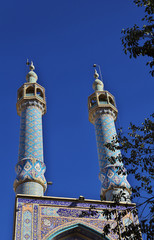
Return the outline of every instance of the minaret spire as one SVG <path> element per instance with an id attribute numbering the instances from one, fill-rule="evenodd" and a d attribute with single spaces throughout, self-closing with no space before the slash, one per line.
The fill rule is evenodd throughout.
<path id="1" fill-rule="evenodd" d="M 122 162 L 119 159 L 122 153 L 118 150 L 112 151 L 107 148 L 106 144 L 111 142 L 116 135 L 117 135 L 114 122 L 116 120 L 118 112 L 113 95 L 104 89 L 104 85 L 102 81 L 98 79 L 99 75 L 95 69 L 94 76 L 95 80 L 93 84 L 93 88 L 95 92 L 91 95 L 90 95 L 88 99 L 89 121 L 94 124 L 95 128 L 97 145 L 99 164 L 100 168 L 100 172 L 99 176 L 101 183 L 101 199 L 110 201 L 114 200 L 114 197 L 121 195 L 120 201 L 129 202 L 130 198 L 131 190 L 130 185 L 127 180 L 127 174 Z M 118 174 L 118 168 L 123 169 L 123 172 L 120 174 Z M 114 163 L 110 162 L 112 156 L 115 161 Z M 96 64 L 93 66 L 96 67 Z"/>
<path id="2" fill-rule="evenodd" d="M 17 175 L 16 179 L 14 183 L 14 191 L 18 194 L 37 195 L 42 196 L 46 190 L 47 184 L 45 179 L 44 174 L 46 168 L 44 163 L 43 154 L 43 147 L 42 124 L 42 117 L 46 112 L 45 90 L 42 86 L 37 83 L 38 77 L 34 70 L 35 68 L 32 61 L 31 64 L 28 64 L 30 70 L 26 77 L 27 82 L 22 85 L 18 90 L 17 99 L 17 114 L 21 117 L 20 132 L 19 153 L 18 158 L 18 162 L 16 165 L 16 171 Z"/>

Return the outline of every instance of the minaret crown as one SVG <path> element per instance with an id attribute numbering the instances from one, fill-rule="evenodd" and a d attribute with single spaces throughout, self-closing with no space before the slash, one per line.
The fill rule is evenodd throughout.
<path id="1" fill-rule="evenodd" d="M 114 119 L 115 120 L 116 120 L 118 111 L 115 103 L 114 96 L 109 92 L 105 90 L 104 89 L 104 85 L 102 81 L 98 79 L 99 75 L 95 68 L 95 71 L 94 76 L 95 80 L 93 84 L 94 93 L 88 97 L 88 103 L 89 117 L 89 121 L 94 124 L 95 120 L 98 116 L 99 115 L 103 113 L 101 112 L 107 112 L 107 113 L 112 115 Z"/>
<path id="2" fill-rule="evenodd" d="M 32 61 L 31 62 L 31 63 L 29 67 L 30 71 L 29 72 L 26 76 L 26 78 L 27 82 L 34 83 L 36 83 L 38 79 L 38 77 L 36 73 L 34 72 L 35 68 Z"/>
<path id="3" fill-rule="evenodd" d="M 98 75 L 96 68 L 95 71 L 94 76 L 95 80 L 93 84 L 93 87 L 94 91 L 103 91 L 104 89 L 104 85 L 102 81 L 98 79 L 99 77 L 99 73 Z"/>
<path id="4" fill-rule="evenodd" d="M 36 105 L 42 110 L 42 115 L 46 113 L 46 103 L 45 94 L 45 90 L 42 86 L 37 83 L 38 76 L 37 75 L 34 71 L 35 68 L 32 61 L 30 65 L 28 61 L 29 68 L 30 70 L 26 77 L 27 82 L 22 85 L 18 90 L 17 99 L 17 112 L 19 116 L 21 116 L 21 112 L 23 107 L 26 107 L 27 104 Z"/>

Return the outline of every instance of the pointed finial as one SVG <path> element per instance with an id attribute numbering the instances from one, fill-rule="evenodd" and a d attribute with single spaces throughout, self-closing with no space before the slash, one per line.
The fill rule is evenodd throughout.
<path id="1" fill-rule="evenodd" d="M 31 61 L 31 63 L 29 67 L 30 71 L 31 71 L 35 70 L 35 68 L 33 64 L 33 61 Z"/>
<path id="2" fill-rule="evenodd" d="M 95 70 L 94 76 L 95 80 L 93 84 L 93 89 L 96 91 L 103 91 L 104 87 L 104 85 L 102 81 L 98 79 L 99 77 L 99 75 L 96 69 Z M 96 67 L 98 65 L 94 64 L 93 67 Z M 100 68 L 99 64 L 98 67 Z M 100 73 L 101 75 L 101 70 Z"/>
<path id="3" fill-rule="evenodd" d="M 27 59 L 26 65 L 29 66 L 30 64 L 29 60 Z"/>
<path id="4" fill-rule="evenodd" d="M 99 69 L 99 70 L 101 81 L 103 81 L 101 71 L 100 65 L 96 64 L 92 64 L 94 65 L 92 66 L 96 68 L 97 66 Z M 94 77 L 95 77 L 95 76 L 94 75 Z"/>
<path id="5" fill-rule="evenodd" d="M 98 79 L 99 75 L 96 69 L 95 68 L 94 78 L 97 79 Z"/>
<path id="6" fill-rule="evenodd" d="M 37 74 L 34 72 L 35 66 L 34 68 L 33 61 L 31 61 L 31 64 L 27 58 L 27 62 L 26 64 L 27 66 L 28 64 L 30 71 L 26 76 L 26 78 L 27 82 L 36 83 L 38 78 Z"/>

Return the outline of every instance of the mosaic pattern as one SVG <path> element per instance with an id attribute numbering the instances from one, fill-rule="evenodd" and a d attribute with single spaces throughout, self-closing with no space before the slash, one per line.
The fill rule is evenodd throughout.
<path id="1" fill-rule="evenodd" d="M 21 106 L 21 116 L 20 133 L 19 154 L 18 158 L 18 162 L 15 168 L 17 175 L 14 184 L 14 189 L 16 193 L 35 195 L 43 195 L 47 187 L 46 179 L 45 179 L 44 175 L 46 168 L 43 159 L 43 149 L 42 126 L 42 122 L 43 106 L 38 102 L 34 100 L 28 101 L 23 102 Z M 31 185 L 30 183 L 31 180 Z"/>
<path id="2" fill-rule="evenodd" d="M 100 171 L 99 177 L 102 184 L 101 194 L 105 193 L 108 189 L 112 189 L 115 187 L 120 187 L 128 189 L 130 189 L 130 185 L 127 180 L 127 174 L 119 174 L 117 172 L 117 167 L 123 168 L 124 172 L 126 173 L 126 170 L 125 170 L 122 162 L 119 162 L 118 157 L 121 156 L 121 152 L 118 150 L 112 151 L 103 145 L 110 142 L 111 142 L 113 138 L 116 134 L 116 131 L 113 117 L 109 114 L 102 114 L 102 115 L 98 117 L 95 121 L 96 141 L 97 141 L 98 157 L 99 161 Z M 115 158 L 117 158 L 116 163 L 112 164 L 109 160 L 112 156 Z"/>
<path id="3" fill-rule="evenodd" d="M 31 204 L 29 203 L 33 202 L 33 204 L 46 205 L 49 207 L 53 205 L 56 211 L 56 207 L 58 208 L 64 206 L 68 208 L 68 207 L 72 208 L 72 207 L 76 208 L 74 207 L 90 208 L 92 206 L 94 208 L 105 209 L 107 207 L 105 203 L 97 203 L 93 204 L 86 202 L 70 201 L 55 200 L 39 199 L 35 198 L 32 200 L 29 198 L 18 198 L 18 203 L 21 204 Z M 117 205 L 116 208 L 118 210 L 124 210 L 126 209 L 125 205 Z M 129 206 L 127 206 L 127 209 L 129 209 Z M 46 206 L 42 207 L 45 208 L 45 207 Z M 130 207 L 131 209 L 131 206 Z M 115 210 L 115 207 L 114 208 Z"/>
<path id="4" fill-rule="evenodd" d="M 16 189 L 16 186 L 20 184 L 18 183 L 21 183 L 26 180 L 35 180 L 43 185 L 46 190 L 47 185 L 46 180 L 44 176 L 44 171 L 45 173 L 46 168 L 44 163 L 36 159 L 22 159 L 22 160 L 18 162 L 15 169 L 17 174 L 17 177 L 14 184 L 14 188 Z"/>
<path id="5" fill-rule="evenodd" d="M 28 240 L 32 239 L 32 213 L 28 210 L 24 212 L 23 215 L 23 240 Z"/>
<path id="6" fill-rule="evenodd" d="M 43 162 L 43 148 L 42 129 L 42 112 L 39 107 L 33 106 L 28 106 L 22 111 L 21 116 L 20 134 L 19 153 L 19 161 L 23 159 L 24 158 L 34 158 L 38 159 Z"/>
<path id="7" fill-rule="evenodd" d="M 68 231 L 63 232 L 59 235 L 55 237 L 54 236 L 54 240 L 58 240 L 62 239 L 69 240 L 89 240 L 87 239 L 94 240 L 106 240 L 108 239 L 101 236 L 103 235 L 97 232 L 95 232 L 88 228 L 80 224 L 77 224 L 73 226 L 71 230 L 70 228 Z M 53 239 L 52 236 L 48 238 L 46 239 L 49 240 Z"/>
<path id="8" fill-rule="evenodd" d="M 49 200 L 45 199 L 35 198 L 27 198 L 17 197 L 17 209 L 21 209 L 17 213 L 16 219 L 17 219 L 15 240 L 27 239 L 40 240 L 52 239 L 52 236 L 56 236 L 57 232 L 63 232 L 66 228 L 66 232 L 71 227 L 75 226 L 79 224 L 97 232 L 102 233 L 104 227 L 107 223 L 113 226 L 115 217 L 115 215 L 113 215 L 111 220 L 107 220 L 102 214 L 103 210 L 108 209 L 117 209 L 117 211 L 120 211 L 134 207 L 133 204 L 110 206 L 107 201 L 106 204 L 96 203 L 95 204 L 87 202 L 83 203 L 76 201 Z M 88 212 L 90 206 L 96 207 L 94 211 L 97 211 L 97 215 L 81 216 L 81 213 L 84 211 Z M 129 218 L 132 222 L 137 220 L 135 215 L 135 217 L 130 213 L 123 218 L 122 224 L 127 225 Z M 118 239 L 118 235 L 111 233 L 109 237 L 111 239 Z"/>
<path id="9" fill-rule="evenodd" d="M 106 220 L 105 222 L 92 220 L 86 219 L 80 219 L 80 221 L 75 219 L 70 218 L 72 217 L 64 218 L 57 218 L 53 217 L 51 218 L 47 217 L 49 218 L 41 218 L 41 238 L 43 239 L 47 239 L 45 238 L 52 234 L 54 235 L 55 231 L 64 227 L 68 226 L 68 227 L 72 225 L 72 226 L 78 223 L 88 226 L 88 227 L 98 231 L 101 233 L 102 230 L 106 223 Z"/>
<path id="10" fill-rule="evenodd" d="M 38 206 L 36 205 L 34 205 L 33 214 L 33 240 L 37 240 L 38 238 Z"/>
<path id="11" fill-rule="evenodd" d="M 44 194 L 44 190 L 43 186 L 39 183 L 35 181 L 28 181 L 24 182 L 20 181 L 22 182 L 17 182 L 20 183 L 17 187 L 15 191 L 17 195 L 18 194 L 23 194 L 35 196 L 43 196 Z"/>
<path id="12" fill-rule="evenodd" d="M 16 240 L 21 240 L 21 233 L 22 219 L 22 205 L 19 203 L 17 211 L 16 222 Z"/>

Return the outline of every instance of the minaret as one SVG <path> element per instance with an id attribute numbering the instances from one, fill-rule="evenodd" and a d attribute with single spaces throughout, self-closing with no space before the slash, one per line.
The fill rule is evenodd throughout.
<path id="1" fill-rule="evenodd" d="M 17 97 L 17 114 L 21 117 L 20 130 L 20 138 L 19 149 L 18 162 L 15 168 L 17 175 L 14 184 L 14 190 L 16 194 L 20 194 L 33 195 L 43 196 L 47 186 L 46 180 L 44 174 L 46 168 L 44 163 L 43 154 L 43 148 L 42 125 L 42 115 L 46 114 L 46 109 L 45 90 L 42 86 L 37 83 L 38 76 L 34 71 L 35 68 L 32 61 L 30 65 L 30 70 L 26 77 L 27 82 L 22 85 L 18 90 Z"/>
<path id="2" fill-rule="evenodd" d="M 104 85 L 102 81 L 98 79 L 99 75 L 95 68 L 95 75 L 94 73 L 95 80 L 93 84 L 94 93 L 88 97 L 89 120 L 95 127 L 97 146 L 99 163 L 100 169 L 99 178 L 101 182 L 101 199 L 104 200 L 110 201 L 114 200 L 116 196 L 120 197 L 120 201 L 126 202 L 130 202 L 131 189 L 129 184 L 127 180 L 127 174 L 126 170 L 123 165 L 123 163 L 119 160 L 121 156 L 120 150 L 115 149 L 115 151 L 110 150 L 106 147 L 106 143 L 110 143 L 116 135 L 115 122 L 117 117 L 117 113 L 118 113 L 113 95 L 104 89 Z M 120 175 L 118 169 L 123 170 Z"/>

